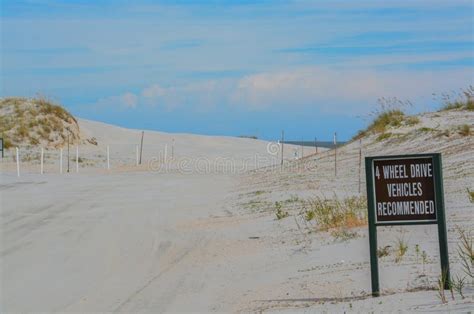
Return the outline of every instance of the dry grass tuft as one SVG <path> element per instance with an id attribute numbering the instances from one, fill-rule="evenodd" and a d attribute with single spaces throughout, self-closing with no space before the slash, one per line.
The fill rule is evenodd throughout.
<path id="1" fill-rule="evenodd" d="M 450 93 L 445 93 L 441 94 L 441 98 L 442 106 L 439 111 L 455 110 L 465 110 L 474 111 L 474 88 L 471 84 L 469 87 L 462 89 L 457 93 L 453 91 Z"/>
<path id="2" fill-rule="evenodd" d="M 396 253 L 395 262 L 398 263 L 402 261 L 404 256 L 408 250 L 408 245 L 406 241 L 401 237 L 399 238 L 397 238 L 395 246 Z"/>
<path id="3" fill-rule="evenodd" d="M 458 133 L 463 136 L 468 136 L 472 134 L 471 130 L 469 125 L 465 124 L 458 127 Z"/>
<path id="4" fill-rule="evenodd" d="M 308 218 L 310 217 L 316 221 L 319 229 L 325 231 L 335 228 L 351 228 L 366 225 L 367 223 L 367 214 L 366 199 L 363 197 L 350 197 L 341 201 L 336 198 L 332 199 L 325 199 L 317 197 L 305 201 L 304 206 L 306 210 L 304 215 Z"/>
<path id="5" fill-rule="evenodd" d="M 377 102 L 379 108 L 371 113 L 372 121 L 367 128 L 358 132 L 353 138 L 354 141 L 370 134 L 381 134 L 378 139 L 379 141 L 388 138 L 391 134 L 385 131 L 391 128 L 396 128 L 403 125 L 412 126 L 418 124 L 420 121 L 418 117 L 405 115 L 404 109 L 413 105 L 408 101 L 402 101 L 395 97 L 393 98 L 380 98 Z"/>

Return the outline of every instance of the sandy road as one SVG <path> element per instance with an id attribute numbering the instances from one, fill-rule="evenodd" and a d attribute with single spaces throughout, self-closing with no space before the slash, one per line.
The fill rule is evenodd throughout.
<path id="1" fill-rule="evenodd" d="M 408 294 L 399 293 L 424 284 L 420 278 L 421 268 L 432 279 L 439 273 L 436 239 L 428 237 L 434 231 L 432 226 L 408 229 L 403 235 L 429 252 L 429 265 L 420 266 L 412 249 L 402 264 L 395 266 L 391 258 L 380 262 L 380 273 L 388 295 L 374 301 L 367 295 L 370 290 L 370 272 L 366 227 L 356 229 L 358 235 L 349 241 L 336 241 L 327 233 L 304 233 L 297 227 L 296 218 L 276 220 L 273 213 L 251 213 L 241 207 L 255 197 L 255 187 L 241 181 L 241 177 L 228 175 L 129 172 L 104 174 L 25 175 L 18 179 L 9 173 L 0 176 L 1 216 L 0 268 L 1 274 L 0 312 L 97 312 L 156 313 L 166 312 L 309 311 L 343 312 L 352 310 L 362 312 L 392 309 L 404 311 L 462 311 L 472 306 L 472 290 L 467 299 L 450 302 L 449 308 L 440 308 L 435 291 L 415 291 Z M 458 204 L 447 198 L 457 219 L 465 216 L 470 207 L 463 201 Z M 399 233 L 398 229 L 389 229 L 380 234 L 380 241 L 394 239 Z M 455 247 L 456 234 L 451 234 L 451 247 Z"/>
<path id="2" fill-rule="evenodd" d="M 210 273 L 203 274 L 200 269 L 209 257 L 205 256 L 207 244 L 221 237 L 219 233 L 203 228 L 188 228 L 194 221 L 222 215 L 226 196 L 233 186 L 234 178 L 222 175 L 185 175 L 173 174 L 128 173 L 107 175 L 25 176 L 19 179 L 2 174 L 1 191 L 1 227 L 2 312 L 49 311 L 142 311 L 146 312 L 211 310 L 217 296 L 218 284 L 206 277 Z"/>

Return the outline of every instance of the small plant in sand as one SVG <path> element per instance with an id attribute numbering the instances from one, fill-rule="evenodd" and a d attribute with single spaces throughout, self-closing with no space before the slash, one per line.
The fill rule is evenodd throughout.
<path id="1" fill-rule="evenodd" d="M 467 190 L 467 196 L 468 196 L 470 201 L 472 202 L 470 203 L 474 203 L 474 191 L 469 190 L 469 188 L 465 189 Z"/>
<path id="2" fill-rule="evenodd" d="M 463 300 L 465 297 L 463 293 L 463 290 L 465 286 L 466 282 L 466 278 L 464 275 L 463 277 L 456 275 L 454 279 L 453 278 L 450 284 L 450 287 L 460 295 Z"/>
<path id="3" fill-rule="evenodd" d="M 470 133 L 472 133 L 469 125 L 468 124 L 464 124 L 458 127 L 458 133 L 462 136 L 468 136 L 472 134 Z"/>
<path id="4" fill-rule="evenodd" d="M 421 255 L 422 259 L 422 265 L 423 275 L 425 272 L 425 266 L 428 262 L 428 256 L 426 252 L 426 251 L 423 250 Z"/>
<path id="5" fill-rule="evenodd" d="M 358 233 L 354 231 L 352 231 L 346 228 L 337 228 L 339 229 L 334 229 L 331 233 L 331 234 L 336 240 L 347 241 L 354 238 L 358 237 Z"/>
<path id="6" fill-rule="evenodd" d="M 289 216 L 289 213 L 285 211 L 282 210 L 282 206 L 281 202 L 277 202 L 279 201 L 275 202 L 276 216 L 278 220 L 280 220 Z"/>
<path id="7" fill-rule="evenodd" d="M 460 242 L 457 249 L 459 257 L 460 258 L 463 271 L 466 275 L 472 279 L 474 278 L 474 257 L 473 242 L 473 238 L 471 232 L 465 230 L 458 226 L 457 225 L 457 229 L 459 236 Z"/>
<path id="8" fill-rule="evenodd" d="M 401 262 L 408 249 L 408 245 L 406 241 L 401 237 L 398 237 L 396 241 L 396 247 L 395 245 L 396 253 L 395 262 L 397 263 Z"/>
<path id="9" fill-rule="evenodd" d="M 471 203 L 474 203 L 474 191 L 469 190 L 469 188 L 467 188 L 467 191 L 469 199 Z"/>
<path id="10" fill-rule="evenodd" d="M 445 285 L 447 278 L 446 273 L 444 270 L 440 276 L 439 275 L 437 288 L 438 292 L 438 296 L 443 304 L 446 304 L 447 302 L 446 296 L 445 293 Z"/>
<path id="11" fill-rule="evenodd" d="M 416 261 L 418 264 L 418 261 L 420 253 L 420 249 L 419 244 L 416 244 L 415 247 Z"/>
<path id="12" fill-rule="evenodd" d="M 306 210 L 304 216 L 304 217 L 306 221 L 310 221 L 314 219 L 316 215 L 314 211 L 310 210 Z"/>
<path id="13" fill-rule="evenodd" d="M 379 258 L 383 258 L 384 257 L 389 256 L 390 252 L 390 250 L 391 246 L 389 245 L 386 246 L 382 248 L 378 248 L 377 251 L 377 255 Z"/>

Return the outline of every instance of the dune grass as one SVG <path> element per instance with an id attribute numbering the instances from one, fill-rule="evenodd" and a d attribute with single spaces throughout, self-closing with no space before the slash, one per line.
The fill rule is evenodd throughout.
<path id="1" fill-rule="evenodd" d="M 317 224 L 317 228 L 324 231 L 336 228 L 351 228 L 366 225 L 367 221 L 366 199 L 363 197 L 351 197 L 340 200 L 335 197 L 334 199 L 329 199 L 317 197 L 304 201 L 304 210 L 305 220 L 315 220 Z"/>
<path id="2" fill-rule="evenodd" d="M 25 144 L 30 145 L 39 145 L 41 142 L 50 143 L 54 142 L 54 145 L 59 145 L 67 138 L 65 126 L 72 126 L 71 138 L 73 141 L 79 138 L 78 127 L 76 119 L 60 105 L 42 96 L 38 96 L 34 98 L 11 97 L 0 99 L 0 108 L 1 112 L 0 119 L 0 132 L 4 140 L 5 148 L 9 148 L 13 146 Z M 52 137 L 53 133 L 57 135 Z"/>
<path id="3" fill-rule="evenodd" d="M 395 250 L 396 254 L 395 261 L 397 263 L 401 262 L 404 256 L 408 250 L 408 244 L 404 239 L 403 237 L 398 237 L 395 243 Z"/>
<path id="4" fill-rule="evenodd" d="M 442 106 L 439 111 L 455 110 L 465 110 L 474 111 L 474 86 L 470 85 L 469 87 L 459 90 L 461 91 L 456 93 L 454 92 L 441 94 L 441 98 Z"/>
<path id="5" fill-rule="evenodd" d="M 366 129 L 361 130 L 354 136 L 352 140 L 356 140 L 371 134 L 381 134 L 378 139 L 380 141 L 389 138 L 390 134 L 387 130 L 391 128 L 396 128 L 403 125 L 410 126 L 414 126 L 420 122 L 419 118 L 415 116 L 410 116 L 405 114 L 404 109 L 412 105 L 409 101 L 402 101 L 394 97 L 395 98 L 382 98 L 378 100 L 378 108 L 369 115 L 373 117 L 371 122 Z"/>
<path id="6" fill-rule="evenodd" d="M 468 136 L 472 134 L 470 127 L 468 124 L 464 124 L 458 127 L 458 133 L 463 136 Z"/>

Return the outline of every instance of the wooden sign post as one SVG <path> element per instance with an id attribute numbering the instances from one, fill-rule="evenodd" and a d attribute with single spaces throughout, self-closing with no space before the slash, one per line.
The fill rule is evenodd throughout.
<path id="1" fill-rule="evenodd" d="M 376 228 L 380 226 L 405 225 L 437 224 L 440 252 L 441 268 L 445 281 L 444 289 L 448 289 L 450 280 L 444 198 L 441 153 L 429 154 L 365 157 L 367 193 L 370 252 L 372 296 L 380 296 L 378 269 L 377 242 L 377 235 Z"/>

